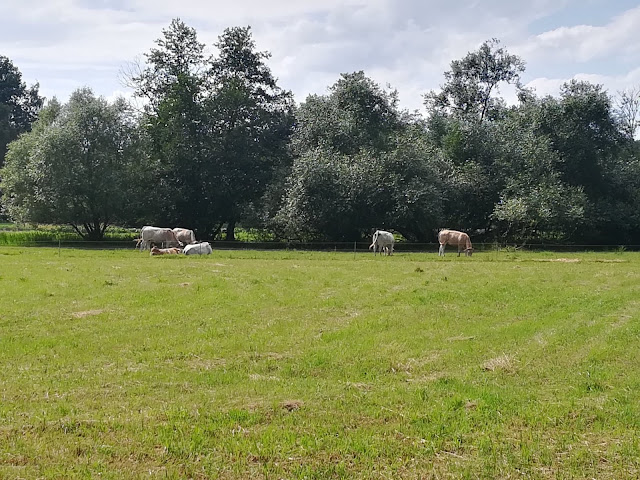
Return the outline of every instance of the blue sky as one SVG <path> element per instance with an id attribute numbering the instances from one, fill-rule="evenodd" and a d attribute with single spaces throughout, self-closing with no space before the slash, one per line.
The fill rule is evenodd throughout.
<path id="1" fill-rule="evenodd" d="M 382 86 L 388 85 L 398 90 L 402 107 L 424 111 L 421 95 L 440 86 L 450 62 L 477 48 L 485 39 L 498 38 L 510 53 L 521 56 L 528 65 L 522 79 L 540 95 L 557 95 L 562 82 L 575 78 L 601 84 L 611 93 L 640 84 L 640 2 L 627 0 L 530 0 L 523 2 L 508 0 L 463 0 L 444 2 L 436 0 L 237 0 L 233 2 L 214 0 L 31 0 L 5 0 L 0 3 L 0 54 L 9 57 L 20 71 L 28 85 L 39 81 L 41 94 L 65 101 L 73 90 L 85 86 L 108 98 L 132 94 L 121 82 L 122 74 L 133 61 L 143 58 L 173 18 L 179 17 L 198 32 L 199 39 L 214 53 L 213 43 L 226 27 L 251 25 L 258 49 L 272 52 L 269 65 L 283 88 L 292 90 L 298 103 L 311 93 L 322 94 L 344 73 L 362 70 Z M 509 102 L 514 100 L 513 93 L 506 88 L 502 93 Z"/>

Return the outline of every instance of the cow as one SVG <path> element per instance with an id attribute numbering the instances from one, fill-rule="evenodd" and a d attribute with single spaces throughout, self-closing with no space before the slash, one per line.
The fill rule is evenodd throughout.
<path id="1" fill-rule="evenodd" d="M 184 255 L 205 254 L 212 254 L 212 248 L 209 242 L 201 242 L 201 243 L 186 245 L 183 251 Z"/>
<path id="2" fill-rule="evenodd" d="M 373 239 L 372 243 L 369 247 L 369 249 L 373 249 L 374 256 L 378 250 L 381 254 L 392 255 L 395 241 L 393 234 L 389 232 L 381 230 L 376 230 L 373 235 Z"/>
<path id="3" fill-rule="evenodd" d="M 445 247 L 447 244 L 458 247 L 458 257 L 463 250 L 465 252 L 465 256 L 471 256 L 473 252 L 473 248 L 469 237 L 467 233 L 447 229 L 443 229 L 438 233 L 439 251 L 439 256 L 445 256 Z"/>
<path id="4" fill-rule="evenodd" d="M 175 234 L 171 229 L 151 226 L 144 226 L 141 230 L 139 245 L 141 250 L 144 250 L 152 247 L 152 244 L 157 244 L 163 247 L 180 246 L 184 245 L 177 238 Z"/>
<path id="5" fill-rule="evenodd" d="M 178 248 L 173 247 L 171 248 L 159 248 L 155 246 L 153 246 L 150 251 L 150 255 L 152 256 L 170 254 L 180 254 L 181 250 Z"/>
<path id="6" fill-rule="evenodd" d="M 172 230 L 176 236 L 177 239 L 185 245 L 192 244 L 196 243 L 196 239 L 193 230 L 186 229 L 182 228 L 173 228 Z"/>

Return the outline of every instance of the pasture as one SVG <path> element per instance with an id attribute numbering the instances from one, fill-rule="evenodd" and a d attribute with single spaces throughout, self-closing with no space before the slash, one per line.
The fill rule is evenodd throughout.
<path id="1" fill-rule="evenodd" d="M 436 252 L 376 257 L 369 253 L 216 251 L 205 257 L 154 257 L 134 251 L 94 251 L 48 248 L 0 247 L 0 478 L 146 478 L 295 479 L 590 478 L 607 479 L 638 478 L 640 466 L 640 253 L 534 253 L 482 252 L 459 258 L 451 251 L 439 259 Z"/>

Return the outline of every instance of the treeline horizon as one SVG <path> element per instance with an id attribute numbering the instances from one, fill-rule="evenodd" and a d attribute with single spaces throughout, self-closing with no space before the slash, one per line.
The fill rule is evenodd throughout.
<path id="1" fill-rule="evenodd" d="M 176 18 L 146 55 L 144 64 L 132 64 L 126 79 L 136 98 L 144 99 L 142 113 L 122 98 L 110 103 L 87 87 L 76 90 L 64 104 L 54 98 L 45 103 L 36 85 L 27 88 L 10 59 L 0 56 L 0 170 L 1 214 L 15 222 L 69 224 L 84 239 L 101 240 L 108 226 L 172 225 L 192 228 L 200 238 L 213 238 L 225 228 L 227 240 L 234 240 L 236 226 L 262 229 L 277 238 L 311 241 L 359 241 L 378 228 L 399 233 L 411 242 L 433 242 L 439 228 L 451 228 L 469 233 L 474 241 L 519 243 L 640 244 L 640 142 L 634 139 L 640 120 L 640 88 L 632 88 L 613 98 L 599 85 L 573 79 L 562 86 L 559 97 L 539 96 L 519 83 L 525 60 L 508 53 L 496 38 L 484 42 L 479 49 L 451 62 L 440 90 L 424 95 L 425 115 L 399 108 L 398 91 L 382 88 L 361 71 L 342 74 L 324 95 L 310 95 L 297 105 L 291 92 L 280 88 L 266 63 L 271 54 L 257 50 L 250 27 L 228 27 L 218 39 L 216 56 L 208 55 L 195 30 Z M 509 107 L 497 93 L 503 85 L 514 85 L 519 102 Z"/>

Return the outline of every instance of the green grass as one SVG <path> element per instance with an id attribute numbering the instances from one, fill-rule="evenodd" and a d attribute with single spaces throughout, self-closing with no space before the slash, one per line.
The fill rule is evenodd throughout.
<path id="1" fill-rule="evenodd" d="M 89 251 L 1 247 L 0 260 L 0 478 L 309 478 L 488 478 L 638 478 L 640 466 L 640 253 L 572 254 L 487 252 L 469 258 L 428 254 L 399 254 L 389 257 L 350 253 L 218 251 L 207 257 L 153 257 L 134 251 Z"/>

